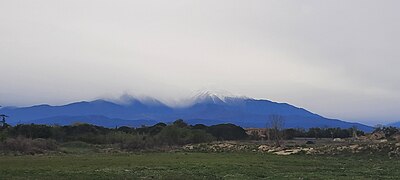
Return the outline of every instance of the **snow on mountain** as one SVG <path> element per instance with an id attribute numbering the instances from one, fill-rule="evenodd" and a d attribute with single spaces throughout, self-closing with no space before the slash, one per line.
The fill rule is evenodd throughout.
<path id="1" fill-rule="evenodd" d="M 234 95 L 228 92 L 224 91 L 202 91 L 198 93 L 192 98 L 192 104 L 200 103 L 204 103 L 221 104 L 231 103 L 235 101 L 250 99 L 250 98 L 244 96 Z"/>
<path id="2" fill-rule="evenodd" d="M 325 118 L 309 111 L 286 103 L 279 103 L 266 100 L 261 100 L 249 98 L 242 96 L 235 96 L 228 93 L 222 93 L 206 91 L 197 94 L 189 100 L 192 102 L 183 107 L 171 107 L 153 98 L 146 97 L 142 98 L 137 98 L 130 96 L 124 96 L 114 102 L 103 100 L 97 100 L 88 102 L 84 101 L 60 106 L 41 105 L 37 106 L 18 108 L 17 107 L 0 109 L 0 113 L 10 115 L 9 122 L 14 123 L 18 122 L 27 123 L 35 122 L 48 124 L 52 121 L 62 123 L 59 121 L 71 122 L 75 119 L 68 120 L 69 117 L 79 117 L 87 122 L 94 122 L 87 119 L 91 117 L 97 117 L 96 119 L 103 122 L 103 124 L 110 124 L 108 119 L 116 119 L 113 125 L 118 123 L 125 124 L 127 120 L 150 120 L 148 122 L 170 122 L 179 119 L 183 119 L 189 122 L 193 122 L 206 124 L 225 123 L 233 123 L 245 127 L 264 127 L 268 121 L 268 117 L 273 114 L 277 114 L 283 116 L 285 120 L 285 127 L 291 128 L 331 127 L 351 128 L 349 127 L 356 126 L 365 131 L 371 131 L 372 127 L 367 126 L 360 124 Z M 106 118 L 98 118 L 99 117 L 108 117 Z"/>

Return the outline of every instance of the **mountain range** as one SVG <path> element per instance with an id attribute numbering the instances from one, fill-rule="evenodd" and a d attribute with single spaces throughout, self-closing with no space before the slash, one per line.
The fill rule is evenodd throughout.
<path id="1" fill-rule="evenodd" d="M 391 126 L 400 128 L 400 121 L 392 123 L 391 123 L 386 126 Z"/>
<path id="2" fill-rule="evenodd" d="M 265 127 L 268 123 L 270 115 L 279 115 L 283 117 L 285 128 L 302 128 L 307 129 L 313 127 L 334 127 L 347 128 L 356 127 L 361 130 L 368 132 L 373 131 L 372 127 L 358 123 L 353 123 L 335 119 L 326 118 L 301 108 L 285 103 L 279 103 L 266 100 L 243 97 L 227 96 L 222 96 L 213 93 L 205 92 L 194 97 L 190 104 L 183 107 L 171 107 L 153 98 L 139 99 L 131 97 L 126 99 L 125 103 L 119 103 L 103 100 L 88 101 L 79 102 L 58 106 L 44 105 L 40 105 L 28 107 L 5 107 L 0 109 L 0 113 L 10 116 L 8 120 L 9 124 L 25 124 L 29 123 L 53 125 L 69 125 L 77 122 L 86 123 L 109 127 L 122 126 L 131 126 L 136 127 L 144 125 L 152 125 L 159 122 L 169 123 L 177 119 L 183 119 L 190 124 L 200 124 L 211 125 L 223 123 L 231 123 L 247 128 L 251 127 L 258 128 Z"/>

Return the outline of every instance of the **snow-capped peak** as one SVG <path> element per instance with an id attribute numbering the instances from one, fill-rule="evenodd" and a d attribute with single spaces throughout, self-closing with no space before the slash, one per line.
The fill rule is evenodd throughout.
<path id="1" fill-rule="evenodd" d="M 199 92 L 194 96 L 193 101 L 195 103 L 206 102 L 210 103 L 219 104 L 227 103 L 227 101 L 233 100 L 237 100 L 241 99 L 241 100 L 245 99 L 249 99 L 248 97 L 235 95 L 226 91 L 202 91 L 200 92 Z"/>

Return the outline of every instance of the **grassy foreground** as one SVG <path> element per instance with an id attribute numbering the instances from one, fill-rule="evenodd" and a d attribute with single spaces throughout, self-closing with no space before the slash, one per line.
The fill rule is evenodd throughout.
<path id="1" fill-rule="evenodd" d="M 1 179 L 395 179 L 400 177 L 400 164 L 398 159 L 392 159 L 376 157 L 369 157 L 365 155 L 351 156 L 311 156 L 303 155 L 281 156 L 257 153 L 151 153 L 129 154 L 105 154 L 38 156 L 0 156 L 0 175 Z"/>

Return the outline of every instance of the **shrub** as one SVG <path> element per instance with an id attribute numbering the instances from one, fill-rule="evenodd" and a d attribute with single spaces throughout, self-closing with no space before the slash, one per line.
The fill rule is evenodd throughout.
<path id="1" fill-rule="evenodd" d="M 53 151 L 58 149 L 58 145 L 56 141 L 51 139 L 45 139 L 40 138 L 36 139 L 33 139 L 32 142 L 32 146 L 35 148 L 40 150 Z"/>
<path id="2" fill-rule="evenodd" d="M 180 128 L 176 126 L 168 126 L 164 128 L 163 129 L 157 136 L 157 137 L 161 144 L 168 145 L 179 145 L 187 143 L 187 141 L 189 138 L 190 130 L 185 128 Z"/>
<path id="3" fill-rule="evenodd" d="M 237 140 L 246 139 L 248 136 L 243 128 L 240 127 L 233 124 L 217 124 L 219 125 L 210 126 L 207 131 L 207 132 L 211 134 L 215 137 L 220 140 Z"/>
<path id="4" fill-rule="evenodd" d="M 124 143 L 130 140 L 135 138 L 135 135 L 123 132 L 113 132 L 111 133 L 107 133 L 109 134 L 105 135 L 104 143 L 109 144 Z"/>
<path id="5" fill-rule="evenodd" d="M 37 125 L 33 124 L 27 125 L 22 124 L 24 125 L 17 125 L 16 127 L 12 128 L 12 131 L 10 132 L 14 137 L 23 136 L 27 138 L 34 138 L 32 139 L 39 138 L 49 138 L 52 136 L 51 132 L 51 128 L 50 126 L 42 125 Z"/>
<path id="6" fill-rule="evenodd" d="M 4 142 L 7 138 L 8 136 L 8 132 L 6 130 L 2 130 L 1 132 L 0 130 L 0 142 Z"/>
<path id="7" fill-rule="evenodd" d="M 70 141 L 72 142 L 63 143 L 62 146 L 65 147 L 80 148 L 87 148 L 91 147 L 91 145 L 85 142 L 79 141 Z"/>
<path id="8" fill-rule="evenodd" d="M 52 151 L 57 150 L 58 146 L 56 142 L 53 140 L 47 139 L 49 140 L 43 139 L 34 139 L 34 140 L 27 138 L 22 137 L 19 137 L 15 138 L 10 138 L 4 141 L 0 146 L 0 150 L 6 153 L 13 152 L 15 152 L 23 154 L 39 154 L 44 153 L 48 151 Z"/>
<path id="9" fill-rule="evenodd" d="M 210 142 L 216 139 L 214 138 L 216 137 L 214 137 L 210 134 L 203 130 L 192 130 L 191 133 L 190 138 L 188 143 L 199 143 Z"/>
<path id="10" fill-rule="evenodd" d="M 184 128 L 188 127 L 188 124 L 181 119 L 175 121 L 174 120 L 173 125 L 180 128 Z"/>
<path id="11" fill-rule="evenodd" d="M 121 143 L 121 149 L 130 150 L 135 150 L 151 148 L 155 146 L 156 144 L 156 140 L 155 142 L 154 138 L 141 135 L 135 135 L 137 136 L 132 136 L 134 137 L 129 139 L 125 142 Z"/>

